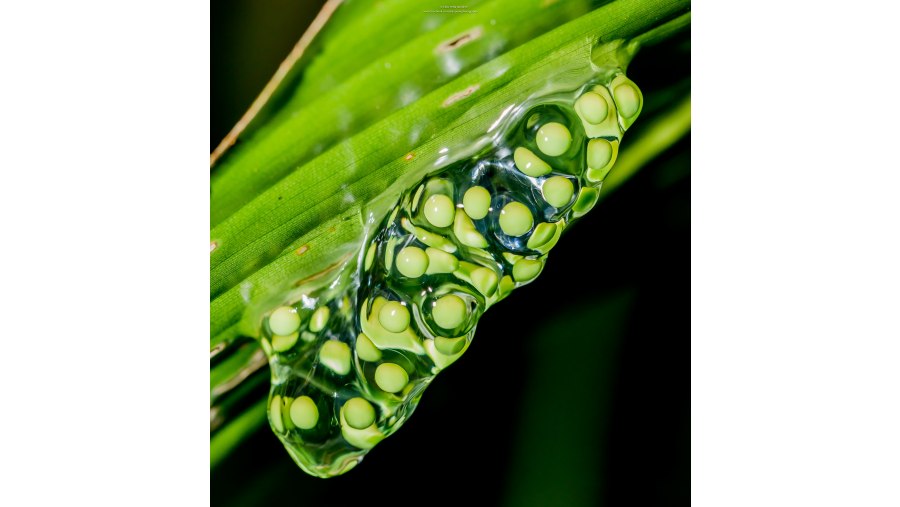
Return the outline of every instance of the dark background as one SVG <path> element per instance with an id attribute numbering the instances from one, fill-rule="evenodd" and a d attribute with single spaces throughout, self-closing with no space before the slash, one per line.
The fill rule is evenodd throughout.
<path id="1" fill-rule="evenodd" d="M 414 415 L 398 432 L 377 446 L 356 469 L 342 477 L 325 480 L 309 477 L 294 464 L 267 427 L 262 427 L 210 473 L 212 505 L 358 505 L 409 502 L 440 505 L 477 501 L 480 505 L 539 506 L 688 505 L 690 495 L 689 326 L 690 140 L 684 139 L 599 203 L 595 209 L 571 228 L 553 251 L 541 277 L 490 310 L 480 321 L 475 341 L 466 355 L 437 377 L 424 396 Z M 211 5 L 211 151 L 244 112 L 313 17 L 321 2 L 224 0 Z M 689 70 L 689 33 L 665 45 L 641 51 L 628 72 L 650 100 L 655 86 L 663 86 Z M 640 131 L 641 118 L 632 130 Z"/>

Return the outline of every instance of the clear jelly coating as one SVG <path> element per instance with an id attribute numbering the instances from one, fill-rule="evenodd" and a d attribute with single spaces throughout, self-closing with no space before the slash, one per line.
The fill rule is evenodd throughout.
<path id="1" fill-rule="evenodd" d="M 270 424 L 298 464 L 307 472 L 322 477 L 336 476 L 354 467 L 372 447 L 401 426 L 412 413 L 427 385 L 439 371 L 460 358 L 470 346 L 478 320 L 488 307 L 538 276 L 549 252 L 570 220 L 586 213 L 596 202 L 600 183 L 614 162 L 622 134 L 640 112 L 642 96 L 634 84 L 619 72 L 600 84 L 591 82 L 576 90 L 529 100 L 497 142 L 473 156 L 449 162 L 404 192 L 362 248 L 350 278 L 355 282 L 335 293 L 334 283 L 273 307 L 263 318 L 260 337 L 272 367 L 272 387 L 268 407 Z"/>

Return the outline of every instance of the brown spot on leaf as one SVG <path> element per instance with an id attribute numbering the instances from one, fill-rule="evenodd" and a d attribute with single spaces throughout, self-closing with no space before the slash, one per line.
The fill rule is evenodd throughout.
<path id="1" fill-rule="evenodd" d="M 477 84 L 468 86 L 465 90 L 455 93 L 449 96 L 442 104 L 443 107 L 447 107 L 469 96 L 479 89 L 480 85 Z"/>
<path id="2" fill-rule="evenodd" d="M 210 359 L 212 359 L 216 357 L 221 351 L 225 349 L 226 345 L 225 343 L 219 343 L 210 349 Z"/>
<path id="3" fill-rule="evenodd" d="M 447 41 L 443 42 L 437 46 L 437 53 L 439 54 L 451 51 L 479 38 L 483 34 L 483 30 L 481 26 L 476 26 L 457 36 Z"/>
<path id="4" fill-rule="evenodd" d="M 309 249 L 309 245 L 304 245 L 300 247 L 294 252 L 299 256 L 305 254 Z"/>
<path id="5" fill-rule="evenodd" d="M 409 161 L 413 160 L 414 156 L 415 156 L 414 153 L 410 152 L 404 158 L 404 160 Z"/>

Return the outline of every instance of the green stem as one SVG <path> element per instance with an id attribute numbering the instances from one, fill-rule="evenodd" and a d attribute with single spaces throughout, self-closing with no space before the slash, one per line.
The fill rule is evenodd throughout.
<path id="1" fill-rule="evenodd" d="M 641 47 L 646 47 L 654 45 L 667 40 L 690 25 L 691 17 L 691 12 L 687 12 L 655 28 L 637 36 L 631 40 L 631 44 L 637 45 Z"/>

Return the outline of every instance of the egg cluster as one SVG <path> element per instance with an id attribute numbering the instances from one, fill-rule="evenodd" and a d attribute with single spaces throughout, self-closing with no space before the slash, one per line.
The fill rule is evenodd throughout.
<path id="1" fill-rule="evenodd" d="M 440 370 L 457 360 L 470 346 L 477 322 L 486 309 L 540 274 L 548 254 L 569 222 L 590 210 L 597 201 L 600 184 L 615 162 L 621 136 L 641 111 L 642 97 L 635 84 L 619 73 L 604 84 L 589 84 L 568 95 L 543 98 L 521 114 L 505 134 L 503 142 L 471 158 L 450 163 L 404 193 L 361 253 L 353 287 L 337 298 L 313 293 L 273 309 L 262 322 L 261 340 L 272 367 L 272 389 L 269 402 L 269 422 L 298 464 L 311 473 L 322 477 L 342 474 L 357 464 L 369 449 L 400 426 L 412 413 L 426 386 Z"/>

